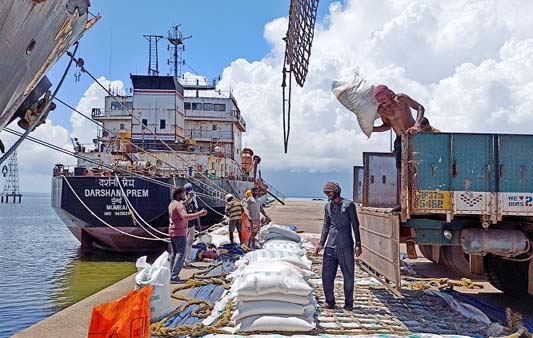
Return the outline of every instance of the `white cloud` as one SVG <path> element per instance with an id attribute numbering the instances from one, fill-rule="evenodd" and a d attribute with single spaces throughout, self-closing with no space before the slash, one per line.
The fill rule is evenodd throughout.
<path id="1" fill-rule="evenodd" d="M 362 151 L 389 151 L 389 133 L 375 133 L 369 140 L 362 134 L 353 115 L 338 103 L 330 91 L 331 80 L 350 81 L 356 71 L 373 84 L 385 83 L 397 92 L 406 93 L 425 106 L 427 116 L 436 127 L 444 131 L 506 133 L 528 133 L 533 120 L 533 22 L 527 14 L 533 12 L 533 2 L 526 0 L 505 1 L 501 0 L 428 0 L 422 1 L 400 0 L 349 0 L 343 5 L 338 2 L 332 3 L 324 20 L 317 23 L 308 76 L 304 88 L 293 86 L 290 141 L 287 155 L 283 151 L 281 80 L 284 46 L 282 39 L 287 29 L 287 18 L 279 18 L 265 24 L 263 37 L 272 47 L 262 60 L 237 59 L 225 69 L 219 86 L 225 90 L 232 88 L 248 127 L 244 142 L 263 158 L 262 165 L 264 169 L 276 171 L 308 172 L 349 171 L 354 164 L 361 164 Z M 90 115 L 90 109 L 103 104 L 103 91 L 94 85 L 87 90 L 77 109 Z M 95 125 L 73 114 L 72 119 L 73 135 L 90 142 L 95 134 Z M 60 127 L 48 124 L 41 127 L 46 136 L 62 144 L 68 144 L 67 132 Z M 25 159 L 34 170 L 50 171 L 50 165 Z"/>
<path id="2" fill-rule="evenodd" d="M 533 22 L 524 18 L 533 7 L 529 1 L 412 1 L 368 0 L 363 1 L 348 1 L 344 7 L 337 3 L 331 4 L 325 20 L 317 24 L 308 77 L 303 89 L 293 87 L 290 142 L 288 154 L 283 154 L 281 83 L 283 52 L 282 38 L 286 31 L 287 19 L 275 20 L 266 25 L 264 36 L 272 45 L 272 52 L 260 62 L 235 61 L 224 72 L 220 86 L 231 86 L 248 123 L 247 144 L 263 157 L 262 167 L 274 170 L 280 169 L 318 171 L 337 169 L 348 170 L 355 164 L 360 164 L 362 151 L 389 151 L 389 133 L 375 133 L 369 140 L 361 133 L 354 116 L 340 105 L 329 90 L 332 80 L 350 81 L 356 71 L 372 83 L 387 83 L 394 91 L 406 93 L 425 106 L 427 115 L 434 125 L 444 131 L 502 133 L 527 133 L 533 119 L 530 109 L 533 102 Z"/>
<path id="3" fill-rule="evenodd" d="M 17 149 L 17 155 L 19 175 L 19 188 L 21 192 L 27 192 L 50 191 L 52 169 L 56 163 L 74 163 L 71 157 L 31 141 L 28 139 L 23 141 Z M 33 132 L 29 136 L 57 146 L 61 148 L 71 150 L 68 140 L 68 133 L 66 129 L 60 126 L 54 125 L 50 118 Z M 8 150 L 14 143 L 19 138 L 6 132 L 2 132 L 2 140 Z M 13 123 L 9 128 L 21 132 L 25 132 Z M 3 166 L 9 163 L 10 157 L 1 165 Z M 5 180 L 1 180 L 3 185 Z"/>
<path id="4" fill-rule="evenodd" d="M 121 81 L 110 81 L 101 76 L 97 81 L 101 84 L 95 83 L 90 85 L 79 102 L 76 107 L 77 112 L 72 112 L 70 121 L 72 125 L 73 131 L 71 137 L 76 137 L 83 143 L 92 148 L 91 141 L 96 137 L 97 131 L 97 127 L 94 122 L 82 116 L 81 114 L 91 118 L 92 108 L 98 108 L 104 111 L 104 99 L 107 93 L 101 86 L 118 95 L 124 95 L 125 86 Z"/>
<path id="5" fill-rule="evenodd" d="M 19 173 L 19 187 L 22 192 L 50 192 L 52 170 L 55 164 L 59 163 L 72 166 L 76 164 L 76 158 L 33 142 L 28 139 L 22 142 L 17 150 Z M 96 125 L 76 112 L 71 112 L 72 134 L 65 128 L 54 124 L 54 115 L 66 109 L 63 105 L 59 104 L 59 108 L 50 113 L 45 123 L 32 132 L 29 136 L 66 150 L 72 153 L 73 149 L 71 138 L 78 137 L 81 143 L 86 145 L 88 149 L 92 149 L 92 140 L 96 134 Z M 92 108 L 99 108 L 103 109 L 105 92 L 98 84 L 93 83 L 86 91 L 77 105 L 76 110 L 90 117 Z M 109 88 L 118 93 L 123 91 L 124 87 L 121 81 L 110 81 L 100 77 L 99 81 L 105 88 Z M 19 138 L 4 131 L 1 136 L 4 143 L 8 149 Z M 14 122 L 8 128 L 23 132 Z M 7 164 L 9 157 L 3 165 Z"/>

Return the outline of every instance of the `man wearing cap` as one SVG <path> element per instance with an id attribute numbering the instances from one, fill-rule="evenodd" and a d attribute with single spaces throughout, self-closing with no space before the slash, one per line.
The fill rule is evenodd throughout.
<path id="1" fill-rule="evenodd" d="M 198 212 L 191 214 L 187 214 L 184 203 L 186 199 L 185 187 L 177 187 L 172 194 L 173 199 L 170 203 L 168 208 L 169 214 L 169 234 L 171 242 L 172 253 L 171 268 L 171 283 L 180 283 L 184 281 L 178 277 L 184 262 L 186 245 L 187 225 L 188 221 L 195 218 L 201 217 L 206 215 L 207 211 L 204 209 Z"/>
<path id="2" fill-rule="evenodd" d="M 327 309 L 335 309 L 334 282 L 338 267 L 340 267 L 343 277 L 344 292 L 345 300 L 344 309 L 348 311 L 353 311 L 354 275 L 354 269 L 355 263 L 354 256 L 360 256 L 362 252 L 358 218 L 354 203 L 350 200 L 341 197 L 341 188 L 336 182 L 327 182 L 324 186 L 323 190 L 328 198 L 328 202 L 325 206 L 325 210 L 324 221 L 319 245 L 316 249 L 315 254 L 318 255 L 325 245 L 322 269 L 322 279 Z"/>
<path id="3" fill-rule="evenodd" d="M 394 151 L 396 158 L 396 166 L 399 170 L 401 162 L 401 134 L 415 134 L 419 132 L 421 123 L 424 116 L 424 107 L 407 95 L 400 93 L 396 94 L 385 85 L 377 85 L 374 90 L 374 97 L 378 104 L 378 113 L 382 121 L 382 125 L 373 127 L 373 132 L 381 132 L 393 129 L 396 135 L 394 143 Z M 416 121 L 413 117 L 410 108 L 417 110 L 417 116 Z"/>
<path id="4" fill-rule="evenodd" d="M 195 233 L 195 229 L 200 227 L 200 219 L 198 218 L 188 220 L 187 237 L 185 254 L 185 258 L 183 266 L 185 268 L 189 268 L 193 267 L 191 263 L 191 253 L 194 240 Z M 191 183 L 186 183 L 184 186 L 186 194 L 186 199 L 184 202 L 185 207 L 188 214 L 191 214 L 199 211 L 198 203 L 196 199 L 196 195 L 194 194 L 193 187 Z"/>
<path id="5" fill-rule="evenodd" d="M 255 237 L 259 231 L 261 226 L 261 213 L 265 216 L 266 220 L 270 220 L 263 208 L 261 202 L 257 197 L 258 193 L 258 189 L 255 187 L 245 193 L 246 197 L 247 197 L 243 203 L 244 207 L 244 211 L 249 221 L 250 227 L 250 236 L 249 240 L 248 245 L 251 249 L 255 249 Z M 249 191 L 251 192 L 251 196 L 249 198 Z"/>
<path id="6" fill-rule="evenodd" d="M 227 194 L 225 197 L 226 202 L 225 213 L 229 218 L 229 234 L 230 242 L 234 243 L 233 237 L 235 229 L 237 229 L 239 237 L 239 243 L 244 245 L 242 238 L 242 225 L 241 216 L 243 208 L 242 203 L 231 194 Z"/>

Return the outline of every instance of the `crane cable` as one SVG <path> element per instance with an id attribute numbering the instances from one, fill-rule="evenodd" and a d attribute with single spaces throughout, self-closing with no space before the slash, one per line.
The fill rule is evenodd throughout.
<path id="1" fill-rule="evenodd" d="M 137 149 L 141 153 L 145 154 L 166 165 L 170 168 L 174 169 L 179 172 L 180 169 L 163 160 L 152 152 L 146 152 L 143 148 L 128 140 L 121 137 L 111 130 L 100 125 L 99 122 L 87 116 L 78 110 L 62 100 L 56 97 L 56 100 L 67 107 L 91 122 L 102 128 L 102 130 L 107 131 L 108 133 L 116 135 L 116 137 L 127 142 L 130 145 Z M 199 173 L 200 175 L 206 178 L 206 180 L 210 181 L 216 189 L 222 190 L 224 194 L 228 192 L 218 186 L 207 177 L 200 172 Z M 189 179 L 199 185 L 199 184 L 195 182 L 203 182 L 191 176 L 187 175 Z M 190 165 L 191 163 L 184 159 L 180 156 L 175 153 L 173 154 L 175 155 L 186 163 Z M 238 163 L 232 159 L 236 164 L 239 169 Z"/>
<path id="2" fill-rule="evenodd" d="M 120 180 L 117 174 L 115 172 L 115 178 L 117 182 L 127 206 L 130 214 L 134 223 L 136 223 L 144 230 L 154 238 L 158 238 L 158 236 L 154 234 L 145 228 L 145 226 L 158 233 L 164 236 L 169 237 L 168 233 L 163 232 L 153 227 L 141 217 L 137 211 L 133 206 L 129 200 L 126 193 L 123 188 L 121 184 Z M 134 217 L 137 215 L 138 219 Z M 140 220 L 141 222 L 137 221 Z"/>
<path id="3" fill-rule="evenodd" d="M 41 145 L 51 149 L 83 160 L 113 171 L 121 173 L 125 175 L 130 175 L 150 182 L 154 184 L 160 185 L 169 188 L 175 188 L 175 183 L 174 185 L 162 182 L 162 181 L 154 179 L 155 178 L 145 176 L 136 172 L 113 167 L 113 166 L 104 164 L 92 159 L 78 154 L 78 153 L 69 151 L 47 142 L 27 135 L 27 139 L 33 142 Z M 19 132 L 9 128 L 5 128 L 4 130 L 16 136 L 23 135 Z M 196 192 L 197 196 L 202 196 L 206 198 L 213 198 L 212 196 L 198 192 Z M 208 208 L 216 213 L 216 210 L 212 209 L 207 205 Z M 204 199 L 201 201 L 205 203 Z"/>
<path id="4" fill-rule="evenodd" d="M 102 167 L 103 168 L 111 170 L 116 171 L 136 177 L 165 187 L 172 188 L 173 186 L 171 185 L 135 172 L 113 167 L 113 166 L 105 164 L 87 157 L 80 155 L 77 153 L 66 150 L 60 147 L 39 139 L 34 138 L 30 136 L 27 136 L 26 139 L 56 151 L 75 157 Z M 12 134 L 17 136 L 21 136 L 23 134 L 10 128 L 5 128 L 4 130 Z"/>
<path id="5" fill-rule="evenodd" d="M 113 226 L 95 214 L 83 201 L 76 192 L 68 180 L 67 177 L 63 177 L 63 181 L 66 182 L 69 187 L 76 198 L 88 212 L 103 224 L 108 227 L 122 234 L 133 238 L 145 240 L 159 241 L 170 242 L 170 240 L 168 239 L 160 238 L 144 237 L 131 234 L 124 231 L 118 228 Z"/>
<path id="6" fill-rule="evenodd" d="M 142 124 L 142 121 L 137 117 L 121 102 L 104 86 L 85 68 L 85 64 L 84 60 L 80 58 L 76 59 L 72 53 L 68 52 L 67 51 L 67 55 L 80 67 L 81 71 L 85 73 L 107 93 L 127 112 L 129 116 L 137 122 Z M 175 150 L 170 147 L 164 140 L 160 139 L 161 143 L 183 161 L 191 166 L 191 163 L 182 157 L 176 154 Z M 200 173 L 209 182 L 217 189 L 217 188 L 225 193 L 228 192 L 221 188 L 214 182 L 206 176 Z M 146 126 L 145 129 L 149 131 L 154 137 L 154 139 L 157 139 L 157 134 L 151 129 Z M 121 139 L 123 138 L 117 135 Z"/>

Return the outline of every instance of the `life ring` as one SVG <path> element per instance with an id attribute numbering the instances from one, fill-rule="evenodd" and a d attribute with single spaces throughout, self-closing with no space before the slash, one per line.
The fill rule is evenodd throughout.
<path id="1" fill-rule="evenodd" d="M 103 175 L 103 176 L 108 177 L 112 176 L 111 175 L 111 172 L 109 171 L 105 171 Z"/>
<path id="2" fill-rule="evenodd" d="M 8 172 L 8 168 L 5 164 L 2 169 L 2 173 L 5 178 Z"/>

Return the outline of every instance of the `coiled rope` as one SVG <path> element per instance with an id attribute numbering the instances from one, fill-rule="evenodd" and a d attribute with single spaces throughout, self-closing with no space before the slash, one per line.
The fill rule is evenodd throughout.
<path id="1" fill-rule="evenodd" d="M 231 323 L 231 314 L 232 302 L 228 301 L 222 313 L 214 324 L 207 326 L 201 323 L 193 325 L 180 325 L 176 327 L 168 327 L 164 326 L 169 319 L 182 312 L 188 307 L 195 304 L 199 306 L 190 313 L 191 316 L 202 319 L 206 318 L 210 315 L 214 305 L 209 301 L 205 299 L 196 299 L 175 294 L 180 291 L 213 284 L 220 285 L 227 290 L 230 286 L 223 277 L 222 273 L 220 277 L 212 276 L 198 277 L 202 274 L 206 274 L 219 265 L 215 265 L 208 270 L 194 275 L 183 285 L 177 287 L 172 290 L 171 297 L 185 302 L 161 320 L 150 325 L 152 335 L 166 337 L 179 337 L 184 336 L 199 337 L 208 334 L 233 334 L 220 328 L 227 326 Z"/>

